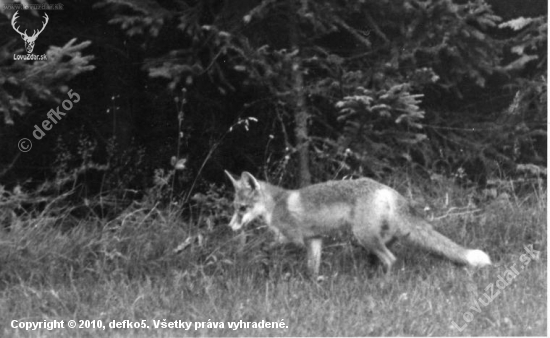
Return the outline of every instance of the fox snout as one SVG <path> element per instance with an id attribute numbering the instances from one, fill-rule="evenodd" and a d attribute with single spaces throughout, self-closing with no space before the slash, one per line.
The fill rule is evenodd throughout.
<path id="1" fill-rule="evenodd" d="M 242 216 L 237 212 L 235 212 L 230 221 L 229 226 L 233 231 L 237 231 L 243 227 Z"/>
<path id="2" fill-rule="evenodd" d="M 247 206 L 243 206 L 239 207 L 236 207 L 234 214 L 231 219 L 229 225 L 233 231 L 239 230 L 245 226 L 253 220 L 258 217 L 257 213 L 254 211 L 258 211 L 254 208 L 251 208 Z"/>

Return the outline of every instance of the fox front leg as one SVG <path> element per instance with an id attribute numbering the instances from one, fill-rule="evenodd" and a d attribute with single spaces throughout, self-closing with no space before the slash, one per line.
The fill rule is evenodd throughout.
<path id="1" fill-rule="evenodd" d="M 307 263 L 308 269 L 310 276 L 317 279 L 319 275 L 320 266 L 322 249 L 322 238 L 314 238 L 307 240 Z"/>

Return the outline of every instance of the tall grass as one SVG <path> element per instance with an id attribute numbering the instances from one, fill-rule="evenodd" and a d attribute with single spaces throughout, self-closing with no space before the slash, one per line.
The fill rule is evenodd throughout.
<path id="1" fill-rule="evenodd" d="M 225 224 L 231 211 L 228 199 L 219 194 L 197 197 L 195 205 L 182 216 L 180 210 L 161 209 L 150 202 L 135 203 L 111 220 L 92 215 L 78 219 L 71 216 L 71 209 L 17 214 L 7 207 L 0 209 L 3 226 L 0 242 L 0 328 L 3 337 L 103 337 L 246 336 L 347 336 L 430 335 L 437 336 L 534 335 L 547 336 L 547 307 L 546 300 L 547 270 L 546 189 L 539 189 L 523 196 L 502 192 L 491 198 L 482 198 L 467 190 L 434 185 L 431 191 L 423 190 L 434 210 L 426 215 L 438 230 L 462 245 L 487 251 L 495 265 L 478 271 L 461 267 L 399 242 L 394 249 L 398 260 L 390 276 L 386 276 L 366 258 L 365 251 L 348 240 L 330 241 L 323 253 L 322 272 L 326 278 L 318 283 L 305 277 L 304 250 L 288 247 L 265 251 L 271 236 L 262 228 L 248 231 L 248 239 L 231 232 Z M 64 320 L 65 329 L 27 331 L 11 327 L 13 319 L 20 322 Z M 490 302 L 480 303 L 480 299 L 514 264 L 519 274 L 501 290 L 494 286 L 493 295 L 500 291 Z M 106 330 L 86 328 L 69 329 L 66 322 L 72 320 L 101 320 Z M 145 322 L 150 328 L 110 328 L 108 324 L 125 321 Z M 155 323 L 190 322 L 192 328 L 154 328 Z M 521 259 L 528 246 L 540 252 L 540 257 L 525 264 Z M 416 186 L 393 184 L 406 195 L 417 196 Z M 254 328 L 262 321 L 284 325 L 280 328 Z M 227 325 L 240 322 L 239 328 L 235 330 Z M 213 328 L 213 323 L 223 323 L 223 328 Z"/>

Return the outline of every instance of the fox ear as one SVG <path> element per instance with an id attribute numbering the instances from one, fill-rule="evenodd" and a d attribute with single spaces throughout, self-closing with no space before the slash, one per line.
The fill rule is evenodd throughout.
<path id="1" fill-rule="evenodd" d="M 259 190 L 260 186 L 259 182 L 258 181 L 253 175 L 246 171 L 243 171 L 241 175 L 241 179 L 247 187 L 253 190 Z"/>
<path id="2" fill-rule="evenodd" d="M 235 187 L 237 187 L 239 184 L 239 177 L 233 174 L 226 170 L 225 169 L 225 173 L 229 178 L 234 186 Z"/>

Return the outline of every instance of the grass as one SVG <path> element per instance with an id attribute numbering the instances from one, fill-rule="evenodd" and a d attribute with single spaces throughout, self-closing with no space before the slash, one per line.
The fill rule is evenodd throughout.
<path id="1" fill-rule="evenodd" d="M 93 218 L 74 220 L 68 212 L 51 215 L 29 213 L 9 218 L 9 229 L 0 234 L 0 330 L 2 337 L 148 337 L 217 336 L 547 336 L 547 259 L 546 192 L 521 199 L 515 196 L 485 203 L 481 211 L 448 216 L 432 223 L 444 234 L 467 247 L 483 248 L 491 257 L 495 266 L 477 270 L 461 267 L 406 245 L 398 244 L 393 248 L 398 260 L 389 278 L 370 264 L 363 250 L 346 242 L 330 245 L 323 253 L 322 272 L 326 278 L 318 283 L 305 278 L 305 251 L 291 247 L 277 249 L 269 256 L 261 249 L 268 235 L 256 229 L 246 244 L 223 225 L 229 209 L 219 215 L 202 214 L 184 223 L 177 213 L 166 212 L 153 207 L 135 206 L 110 221 Z M 11 328 L 13 320 L 24 322 L 64 321 L 64 329 L 23 330 Z M 71 319 L 92 326 L 100 321 L 105 329 L 81 328 L 71 329 L 66 326 Z M 147 323 L 148 329 L 108 327 L 124 321 Z M 540 252 L 538 259 L 527 260 L 525 245 Z M 181 328 L 154 328 L 171 322 L 188 325 Z M 282 328 L 257 328 L 264 321 Z M 518 271 L 517 276 L 510 273 L 512 266 Z M 228 325 L 240 325 L 236 330 Z M 5 220 L 9 211 L 3 210 Z"/>

